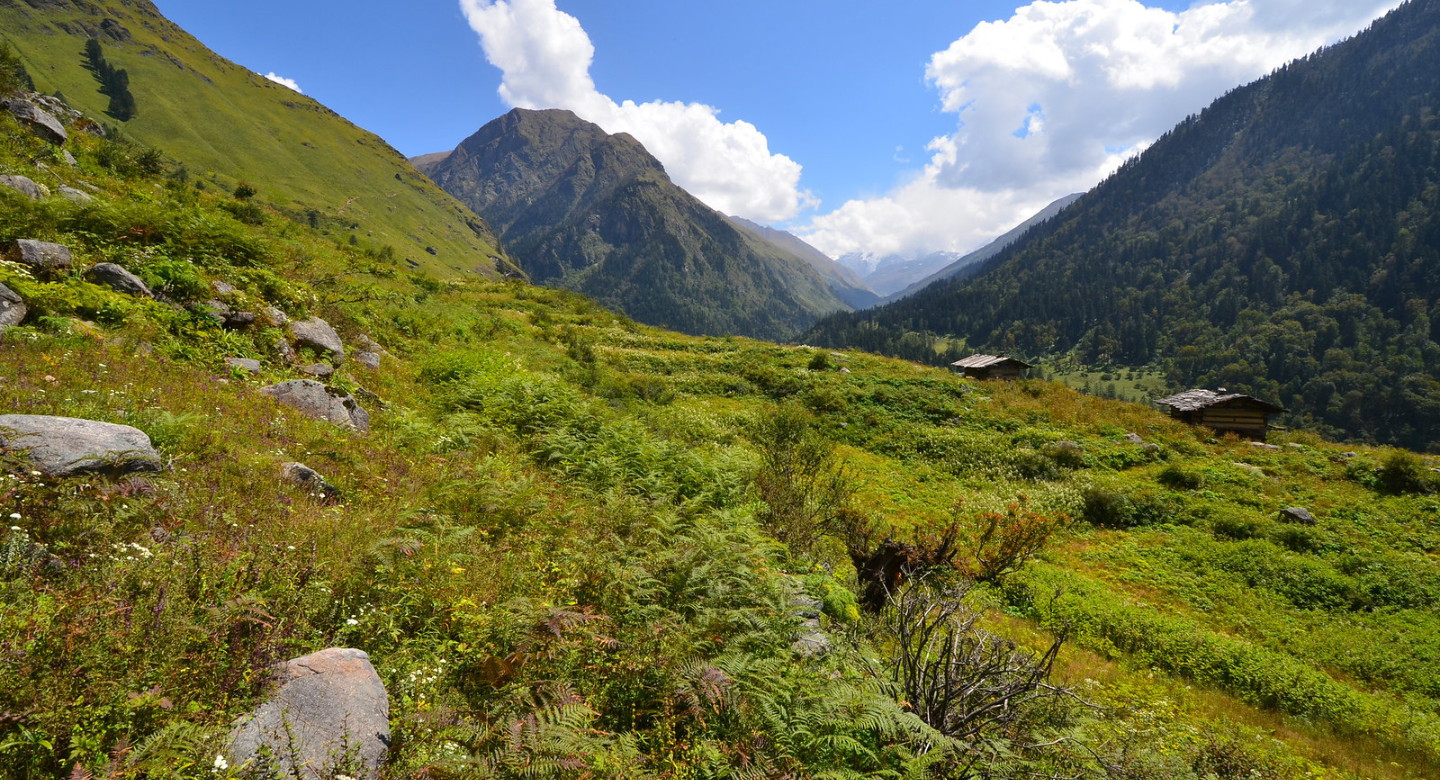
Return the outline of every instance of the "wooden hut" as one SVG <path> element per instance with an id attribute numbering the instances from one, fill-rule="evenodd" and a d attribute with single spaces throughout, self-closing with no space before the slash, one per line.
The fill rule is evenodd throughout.
<path id="1" fill-rule="evenodd" d="M 1170 416 L 1192 425 L 1204 426 L 1221 433 L 1232 433 L 1258 441 L 1264 441 L 1268 435 L 1270 417 L 1289 410 L 1257 399 L 1247 395 L 1196 389 L 1156 401 L 1158 405 L 1168 407 Z"/>
<path id="2" fill-rule="evenodd" d="M 1032 368 L 1032 366 L 1022 361 L 1007 356 L 973 355 L 952 364 L 952 368 L 966 377 L 981 380 L 996 380 L 1013 381 L 1019 379 L 1022 371 Z"/>

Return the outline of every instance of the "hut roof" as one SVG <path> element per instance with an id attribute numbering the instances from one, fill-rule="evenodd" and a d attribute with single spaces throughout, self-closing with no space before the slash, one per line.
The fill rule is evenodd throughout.
<path id="1" fill-rule="evenodd" d="M 1287 412 L 1284 408 L 1247 395 L 1234 393 L 1224 394 L 1202 389 L 1197 389 L 1184 392 L 1168 398 L 1157 400 L 1157 404 L 1170 407 L 1173 411 L 1192 412 L 1222 406 L 1246 406 L 1259 409 L 1268 413 L 1275 414 Z"/>
<path id="2" fill-rule="evenodd" d="M 952 367 L 968 369 L 984 369 L 1006 364 L 1012 364 L 1023 369 L 1034 367 L 1017 359 L 1005 356 L 980 355 L 976 354 L 963 359 L 952 364 Z"/>

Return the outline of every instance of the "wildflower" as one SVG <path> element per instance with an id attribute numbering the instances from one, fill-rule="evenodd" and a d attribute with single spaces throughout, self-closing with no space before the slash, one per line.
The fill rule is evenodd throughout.
<path id="1" fill-rule="evenodd" d="M 21 514 L 17 513 L 12 513 L 9 517 L 14 520 L 18 520 L 22 519 Z"/>
<path id="2" fill-rule="evenodd" d="M 349 618 L 351 619 L 347 619 L 346 624 L 349 626 L 354 626 L 359 624 L 359 621 L 353 618 Z"/>
<path id="3" fill-rule="evenodd" d="M 295 551 L 296 547 L 292 545 L 291 546 L 287 546 L 287 551 Z"/>
<path id="4" fill-rule="evenodd" d="M 21 527 L 17 526 L 12 526 L 11 525 L 10 530 L 14 532 L 19 532 L 23 530 Z"/>
<path id="5" fill-rule="evenodd" d="M 228 769 L 229 765 L 223 754 L 217 754 L 213 767 L 215 772 L 221 772 Z"/>

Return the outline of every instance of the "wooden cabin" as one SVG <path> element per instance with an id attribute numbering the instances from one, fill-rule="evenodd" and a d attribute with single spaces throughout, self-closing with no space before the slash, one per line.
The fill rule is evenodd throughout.
<path id="1" fill-rule="evenodd" d="M 993 380 L 1014 381 L 1020 378 L 1021 372 L 1033 367 L 1022 361 L 1007 356 L 973 355 L 952 364 L 952 368 L 965 377 L 980 380 Z"/>
<path id="2" fill-rule="evenodd" d="M 1195 389 L 1155 402 L 1168 408 L 1171 417 L 1192 425 L 1208 427 L 1220 433 L 1234 433 L 1254 441 L 1265 441 L 1270 427 L 1270 417 L 1289 411 L 1283 408 L 1246 395 Z"/>

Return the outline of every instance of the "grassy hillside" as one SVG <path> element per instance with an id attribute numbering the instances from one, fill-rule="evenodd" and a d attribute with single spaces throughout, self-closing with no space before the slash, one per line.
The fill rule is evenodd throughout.
<path id="1" fill-rule="evenodd" d="M 314 217 L 328 235 L 394 247 L 398 262 L 409 262 L 433 275 L 477 274 L 496 277 L 501 252 L 484 222 L 413 169 L 406 159 L 378 137 L 355 126 L 312 99 L 275 84 L 218 56 L 161 15 L 149 0 L 45 1 L 0 0 L 0 35 L 18 50 L 39 91 L 61 94 L 73 106 L 183 164 L 189 177 L 217 190 L 232 191 L 242 179 L 258 188 L 262 197 L 300 219 Z M 107 63 L 127 71 L 138 113 L 127 122 L 105 115 L 110 103 L 85 56 L 86 40 L 98 35 Z"/>
<path id="2" fill-rule="evenodd" d="M 612 134 L 566 110 L 515 110 L 487 124 L 450 154 L 421 161 L 426 173 L 443 188 L 484 216 L 497 228 L 507 248 L 534 281 L 579 291 L 641 322 L 695 334 L 740 335 L 781 340 L 791 338 L 824 314 L 849 308 L 811 263 L 738 226 L 673 183 L 658 160 L 629 134 Z"/>
<path id="3" fill-rule="evenodd" d="M 1440 1 L 1412 0 L 1351 39 L 1287 65 L 1264 79 L 1234 90 L 1169 133 L 1085 197 L 993 259 L 974 277 L 939 282 L 900 302 L 860 315 L 838 315 L 804 337 L 811 343 L 845 345 L 938 362 L 933 337 L 954 336 L 981 350 L 1003 350 L 1039 357 L 1073 354 L 1091 365 L 1161 363 L 1175 385 L 1237 388 L 1295 410 L 1285 423 L 1339 436 L 1425 448 L 1440 448 L 1440 267 L 1440 124 L 1434 109 L 1440 84 Z"/>
<path id="4" fill-rule="evenodd" d="M 22 237 L 62 241 L 76 250 L 77 272 L 48 282 L 1 263 L 0 280 L 27 301 L 29 318 L 0 336 L 0 408 L 9 413 L 65 415 L 139 426 L 159 447 L 167 468 L 149 477 L 46 479 L 6 452 L 0 537 L 0 778 L 86 777 L 212 778 L 228 724 L 258 701 L 270 663 L 338 644 L 368 651 L 389 689 L 394 743 L 386 777 L 720 778 L 724 777 L 1225 778 L 1430 778 L 1440 773 L 1440 524 L 1433 465 L 1402 451 L 1331 445 L 1311 436 L 1282 436 L 1273 452 L 1184 427 L 1142 406 L 1085 397 L 1054 383 L 978 384 L 932 368 L 856 352 L 833 353 L 730 338 L 693 338 L 638 325 L 570 292 L 467 277 L 444 281 L 397 273 L 370 253 L 271 211 L 126 165 L 142 150 L 81 136 L 72 145 L 79 168 L 0 117 L 0 169 L 100 190 L 93 205 L 0 192 L 0 243 Z M 214 280 L 238 286 L 238 302 L 327 318 L 352 345 L 370 336 L 388 351 L 378 372 L 344 363 L 332 384 L 356 392 L 375 417 L 365 436 L 301 417 L 256 391 L 299 373 L 272 352 L 276 329 L 226 331 L 180 307 L 122 296 L 82 281 L 80 269 L 102 259 L 128 266 L 180 303 L 204 301 Z M 975 707 L 1007 684 L 1029 693 L 970 731 L 957 724 L 962 705 L 932 710 L 899 675 L 906 626 L 935 625 L 980 661 L 959 664 L 962 679 L 985 684 Z M 943 625 L 932 611 L 861 610 L 869 579 L 855 567 L 889 550 L 936 564 L 900 592 L 963 611 Z M 816 659 L 795 653 L 797 591 L 815 598 L 833 651 Z M 279 480 L 279 464 L 297 459 L 318 470 L 340 490 L 340 501 L 322 501 Z M 1046 688 L 1025 683 L 1059 632 L 1065 640 Z M 1314 528 L 1281 522 L 1280 509 L 1301 505 L 1317 516 Z M 234 355 L 261 359 L 262 374 L 249 377 L 222 364 Z"/>

